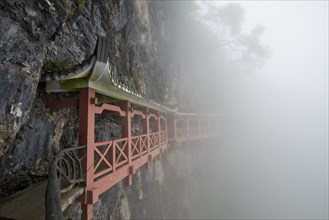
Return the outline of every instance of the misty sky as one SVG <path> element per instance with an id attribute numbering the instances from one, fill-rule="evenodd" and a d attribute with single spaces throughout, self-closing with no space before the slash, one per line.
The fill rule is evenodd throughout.
<path id="1" fill-rule="evenodd" d="M 263 76 L 271 83 L 284 91 L 290 92 L 298 99 L 306 99 L 310 101 L 319 99 L 327 89 L 328 85 L 328 1 L 323 1 L 319 2 L 313 1 L 292 1 L 288 2 L 280 1 L 270 1 L 266 2 L 243 2 L 239 3 L 246 9 L 245 23 L 244 27 L 247 29 L 256 24 L 261 23 L 266 27 L 266 31 L 262 37 L 263 41 L 269 44 L 273 50 L 271 57 L 261 71 Z"/>
<path id="2" fill-rule="evenodd" d="M 328 213 L 328 1 L 234 1 L 242 6 L 245 10 L 245 16 L 243 26 L 243 32 L 249 32 L 256 24 L 262 24 L 266 29 L 261 38 L 263 43 L 271 48 L 270 58 L 266 62 L 263 67 L 250 73 L 233 74 L 227 80 L 218 83 L 218 87 L 223 87 L 221 96 L 217 99 L 220 106 L 225 102 L 223 122 L 225 132 L 226 144 L 220 151 L 222 160 L 216 166 L 226 168 L 218 173 L 217 178 L 225 178 L 226 185 L 219 187 L 218 197 L 222 198 L 218 204 L 228 209 L 217 208 L 215 217 L 228 218 L 260 218 L 285 219 L 289 218 L 306 219 L 328 219 Z M 219 7 L 227 3 L 223 1 L 200 2 L 200 4 L 211 4 Z"/>

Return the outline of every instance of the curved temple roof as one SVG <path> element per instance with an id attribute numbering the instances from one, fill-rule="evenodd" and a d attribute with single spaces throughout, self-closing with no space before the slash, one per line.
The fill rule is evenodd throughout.
<path id="1" fill-rule="evenodd" d="M 113 74 L 108 61 L 108 55 L 109 51 L 107 38 L 103 36 L 99 36 L 98 39 L 96 54 L 91 60 L 90 64 L 70 75 L 53 80 L 48 80 L 46 83 L 46 92 L 61 92 L 76 91 L 82 88 L 87 88 L 85 87 L 93 88 L 99 94 L 119 100 L 128 100 L 132 103 L 139 106 L 143 106 L 166 113 L 176 113 L 180 115 L 187 115 L 191 116 L 195 115 L 202 116 L 202 114 L 182 113 L 177 112 L 177 109 L 173 109 L 150 100 L 143 95 L 130 90 L 127 86 L 121 84 Z M 219 116 L 217 115 L 203 114 L 206 116 Z"/>

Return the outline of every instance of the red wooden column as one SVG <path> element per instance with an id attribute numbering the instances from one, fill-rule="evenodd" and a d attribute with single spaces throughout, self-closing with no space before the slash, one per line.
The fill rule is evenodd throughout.
<path id="1" fill-rule="evenodd" d="M 157 120 L 157 139 L 158 145 L 157 147 L 161 146 L 160 145 L 160 141 L 161 133 L 160 135 L 161 129 L 161 115 L 159 111 L 156 112 Z"/>
<path id="2" fill-rule="evenodd" d="M 150 150 L 149 135 L 149 120 L 150 118 L 149 114 L 149 110 L 146 106 L 143 110 L 143 112 L 145 116 L 145 117 L 143 121 L 143 133 L 147 135 L 146 141 L 147 143 L 147 149 L 149 155 Z"/>
<path id="3" fill-rule="evenodd" d="M 215 122 L 216 122 L 215 127 L 216 125 L 216 132 L 215 136 L 219 136 L 220 131 L 218 130 L 220 130 L 219 127 L 219 119 L 220 118 L 216 117 Z"/>
<path id="4" fill-rule="evenodd" d="M 95 90 L 88 88 L 80 88 L 79 109 L 79 145 L 86 145 L 85 149 L 81 150 L 81 155 L 86 155 L 85 159 L 82 163 L 83 167 L 83 171 L 86 172 L 85 192 L 82 198 L 82 220 L 88 220 L 92 219 L 92 211 L 93 203 L 97 201 L 97 196 L 95 192 L 94 183 L 94 171 L 93 167 L 94 161 L 94 138 L 95 118 L 94 109 L 96 101 L 95 94 Z"/>
<path id="5" fill-rule="evenodd" d="M 167 133 L 168 139 L 176 141 L 176 115 L 173 113 L 169 113 L 168 115 L 167 113 L 167 118 L 166 122 L 168 123 L 166 123 Z"/>
<path id="6" fill-rule="evenodd" d="M 173 137 L 176 143 L 177 139 L 177 119 L 176 114 L 174 114 L 172 115 L 173 125 L 173 135 L 174 133 Z"/>
<path id="7" fill-rule="evenodd" d="M 165 119 L 164 120 L 165 138 L 165 146 L 166 144 L 165 148 L 165 152 L 167 152 L 168 148 L 170 147 L 168 141 L 168 120 L 167 122 L 168 118 L 168 114 L 164 114 Z"/>
<path id="8" fill-rule="evenodd" d="M 190 122 L 189 118 L 186 118 L 185 121 L 186 125 L 187 139 L 188 141 L 190 139 L 190 135 L 189 130 L 190 123 L 188 122 Z"/>
<path id="9" fill-rule="evenodd" d="M 157 111 L 157 132 L 161 132 L 161 115 L 159 111 Z"/>
<path id="10" fill-rule="evenodd" d="M 201 131 L 202 133 L 201 128 L 201 124 L 199 116 L 196 120 L 197 122 L 198 138 L 199 139 L 201 139 Z"/>
<path id="11" fill-rule="evenodd" d="M 211 129 L 210 121 L 209 117 L 205 120 L 207 120 L 207 139 L 210 135 Z"/>
<path id="12" fill-rule="evenodd" d="M 124 148 L 124 153 L 126 154 L 128 159 L 129 169 L 130 174 L 127 178 L 127 184 L 129 187 L 132 183 L 132 175 L 134 172 L 134 167 L 130 166 L 131 162 L 132 162 L 131 147 L 131 122 L 132 110 L 131 103 L 128 101 L 123 101 L 121 105 L 122 109 L 126 112 L 126 114 L 123 118 L 122 116 L 122 138 L 127 138 L 127 145 L 125 149 Z"/>
<path id="13" fill-rule="evenodd" d="M 203 119 L 203 138 L 206 138 L 207 136 L 207 134 L 208 130 L 207 132 L 208 127 L 207 124 L 207 120 L 205 116 Z"/>
<path id="14" fill-rule="evenodd" d="M 165 121 L 164 122 L 165 126 L 166 138 L 166 142 L 168 142 L 168 124 L 167 119 L 168 115 L 166 113 L 165 116 Z"/>

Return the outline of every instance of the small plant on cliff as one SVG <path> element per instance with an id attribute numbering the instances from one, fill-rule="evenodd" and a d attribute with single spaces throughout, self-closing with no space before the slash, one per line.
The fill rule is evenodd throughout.
<path id="1" fill-rule="evenodd" d="M 71 63 L 69 59 L 65 59 L 63 60 L 50 60 L 46 61 L 46 62 L 43 67 L 44 72 L 49 73 L 59 72 L 70 69 Z"/>
<path id="2" fill-rule="evenodd" d="M 138 92 L 144 92 L 143 89 L 142 82 L 143 84 L 144 79 L 144 75 L 140 72 L 134 75 L 133 76 L 132 81 L 133 79 L 133 84 L 135 88 Z"/>
<path id="3" fill-rule="evenodd" d="M 78 0 L 78 5 L 81 9 L 84 5 L 85 3 L 85 0 Z"/>

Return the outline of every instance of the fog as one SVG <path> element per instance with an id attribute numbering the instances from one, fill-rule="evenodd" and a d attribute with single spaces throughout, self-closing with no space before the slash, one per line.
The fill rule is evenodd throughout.
<path id="1" fill-rule="evenodd" d="M 199 1 L 191 8 L 189 3 L 173 3 L 180 13 L 179 18 L 183 25 L 176 27 L 180 31 L 173 31 L 177 36 L 177 57 L 181 60 L 185 78 L 194 78 L 198 85 L 193 87 L 193 92 L 199 94 L 204 111 L 210 112 L 215 111 L 221 114 L 221 134 L 219 139 L 217 155 L 212 155 L 210 172 L 213 174 L 208 184 L 209 191 L 206 197 L 207 205 L 200 204 L 200 210 L 207 215 L 195 214 L 199 218 L 234 219 L 240 218 L 247 219 L 328 219 L 328 1 L 255 1 L 229 2 Z M 193 84 L 186 84 L 187 91 Z"/>

